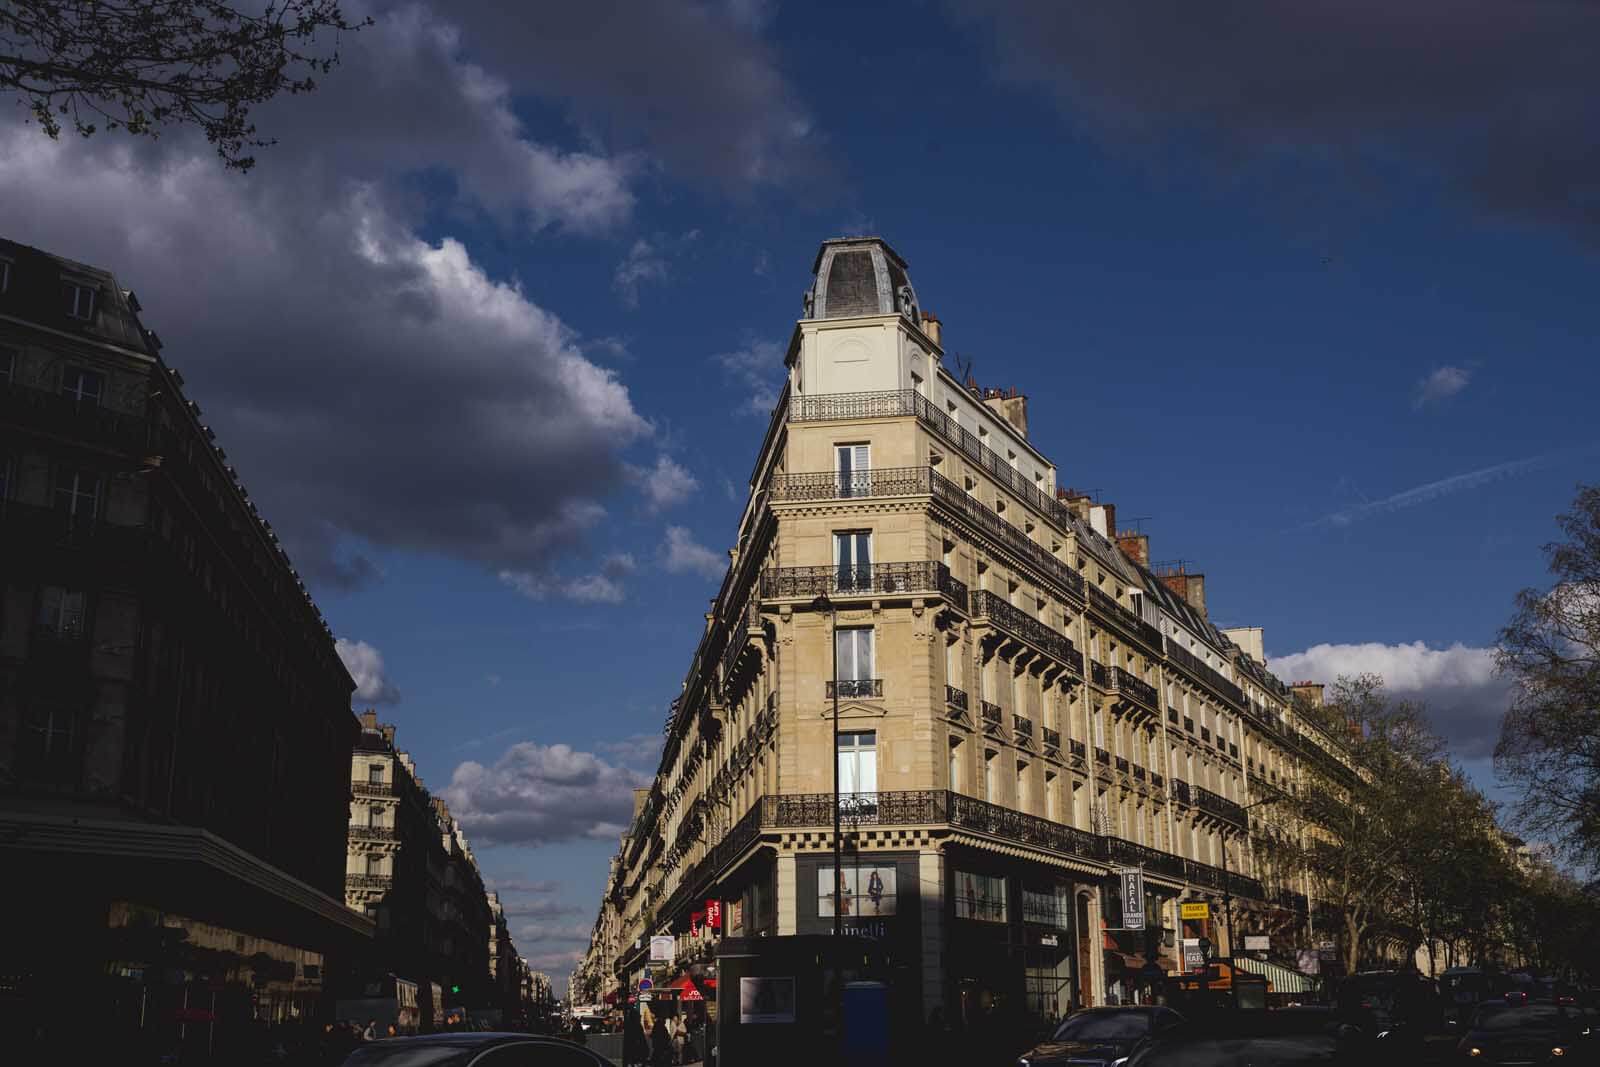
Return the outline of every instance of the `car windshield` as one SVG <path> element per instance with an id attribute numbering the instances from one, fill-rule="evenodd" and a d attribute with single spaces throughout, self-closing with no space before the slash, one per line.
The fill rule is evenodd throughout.
<path id="1" fill-rule="evenodd" d="M 1577 1015 L 1559 1007 L 1548 1005 L 1532 1005 L 1524 1007 L 1503 1006 L 1497 1010 L 1482 1010 L 1475 1020 L 1474 1030 L 1487 1033 L 1501 1033 L 1517 1031 L 1553 1032 L 1580 1022 Z"/>
<path id="2" fill-rule="evenodd" d="M 1137 1039 L 1148 1033 L 1150 1028 L 1150 1016 L 1142 1011 L 1087 1013 L 1070 1018 L 1061 1024 L 1053 1036 L 1056 1041 L 1093 1041 Z"/>

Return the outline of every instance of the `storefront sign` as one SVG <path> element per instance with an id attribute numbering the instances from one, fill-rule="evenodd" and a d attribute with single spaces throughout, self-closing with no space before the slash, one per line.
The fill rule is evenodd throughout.
<path id="1" fill-rule="evenodd" d="M 1058 937 L 1054 934 L 1044 934 L 1039 937 L 1039 943 L 1041 946 L 1054 947 L 1058 947 Z"/>
<path id="2" fill-rule="evenodd" d="M 1209 904 L 1203 902 L 1195 902 L 1193 903 L 1181 903 L 1180 908 L 1180 918 L 1184 920 L 1205 920 L 1210 918 Z"/>
<path id="3" fill-rule="evenodd" d="M 698 938 L 700 935 L 701 928 L 704 923 L 705 913 L 697 910 L 691 912 L 691 917 L 689 933 L 692 938 Z"/>
<path id="4" fill-rule="evenodd" d="M 1185 973 L 1192 973 L 1203 970 L 1206 965 L 1205 954 L 1201 946 L 1200 939 L 1193 939 L 1185 938 L 1180 941 L 1182 969 Z"/>
<path id="5" fill-rule="evenodd" d="M 653 936 L 650 941 L 650 961 L 655 962 L 671 963 L 674 958 L 675 952 L 675 942 L 671 936 Z"/>
<path id="6" fill-rule="evenodd" d="M 720 931 L 722 927 L 722 912 L 721 903 L 716 900 L 706 900 L 704 910 L 705 924 L 708 928 Z"/>
<path id="7" fill-rule="evenodd" d="M 744 933 L 743 914 L 743 900 L 735 900 L 728 903 L 727 929 L 730 936 L 740 936 Z"/>
<path id="8" fill-rule="evenodd" d="M 747 1024 L 791 1024 L 795 1022 L 795 979 L 791 977 L 740 977 L 740 1022 Z"/>
<path id="9" fill-rule="evenodd" d="M 861 937 L 874 940 L 883 940 L 889 936 L 889 924 L 887 920 L 876 920 L 848 919 L 842 923 L 842 931 L 845 935 Z"/>
<path id="10" fill-rule="evenodd" d="M 1138 868 L 1125 868 L 1119 871 L 1123 917 L 1123 928 L 1128 929 L 1142 929 L 1145 925 L 1143 872 Z"/>
<path id="11" fill-rule="evenodd" d="M 1244 940 L 1244 946 L 1246 951 L 1270 951 L 1270 937 L 1267 935 L 1245 935 Z"/>

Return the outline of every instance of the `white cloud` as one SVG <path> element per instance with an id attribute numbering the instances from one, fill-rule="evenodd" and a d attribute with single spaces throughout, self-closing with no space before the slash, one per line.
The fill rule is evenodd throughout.
<path id="1" fill-rule="evenodd" d="M 1453 396 L 1465 389 L 1470 382 L 1473 372 L 1469 369 L 1447 365 L 1436 369 L 1417 383 L 1413 406 L 1418 409 L 1440 402 Z"/>
<path id="2" fill-rule="evenodd" d="M 1319 644 L 1299 653 L 1271 658 L 1269 666 L 1280 678 L 1331 683 L 1339 677 L 1371 673 L 1381 676 L 1393 695 L 1423 701 L 1432 721 L 1460 758 L 1480 758 L 1491 753 L 1510 694 L 1510 683 L 1494 674 L 1494 648 L 1456 644 L 1436 649 L 1418 641 L 1390 645 L 1372 642 L 1355 644 Z"/>
<path id="3" fill-rule="evenodd" d="M 1581 448 L 1498 464 L 1416 486 L 1376 501 L 1329 513 L 1303 525 L 1301 529 L 1329 526 L 1344 527 L 1361 520 L 1410 508 L 1507 478 L 1529 473 L 1543 468 L 1556 459 L 1589 451 L 1592 448 Z"/>
<path id="4" fill-rule="evenodd" d="M 489 888 L 502 893 L 517 893 L 546 894 L 558 892 L 563 886 L 560 882 L 553 880 L 535 880 L 531 881 L 515 878 L 489 878 Z"/>
<path id="5" fill-rule="evenodd" d="M 625 305 L 630 308 L 638 307 L 640 285 L 645 282 L 664 282 L 669 274 L 666 260 L 655 246 L 643 239 L 638 239 L 614 271 L 613 286 Z"/>
<path id="6" fill-rule="evenodd" d="M 712 359 L 726 371 L 727 380 L 732 387 L 745 394 L 745 398 L 739 410 L 747 414 L 768 416 L 776 404 L 784 378 L 784 347 L 772 341 L 752 340 L 740 349 L 715 355 Z"/>
<path id="7" fill-rule="evenodd" d="M 629 474 L 643 494 L 650 513 L 655 513 L 681 502 L 698 490 L 700 484 L 690 471 L 666 455 L 660 455 L 653 468 L 631 467 Z"/>
<path id="8" fill-rule="evenodd" d="M 633 556 L 627 552 L 607 556 L 598 572 L 574 577 L 561 577 L 526 571 L 501 570 L 498 575 L 500 581 L 530 599 L 541 600 L 556 596 L 584 603 L 616 604 L 625 601 L 626 591 L 621 579 L 637 571 L 637 566 Z"/>
<path id="9" fill-rule="evenodd" d="M 352 697 L 357 701 L 369 704 L 392 704 L 401 701 L 401 693 L 387 678 L 381 652 L 374 646 L 364 641 L 353 641 L 340 638 L 335 641 L 335 650 L 356 683 L 356 689 Z"/>
<path id="10" fill-rule="evenodd" d="M 511 903 L 503 903 L 504 914 L 509 918 L 519 918 L 549 919 L 581 913 L 582 909 L 577 905 L 566 903 L 546 897 Z"/>
<path id="11" fill-rule="evenodd" d="M 632 734 L 619 740 L 602 743 L 599 748 L 623 764 L 653 771 L 661 752 L 662 737 L 659 732 Z"/>
<path id="12" fill-rule="evenodd" d="M 663 548 L 663 567 L 671 573 L 693 573 L 712 580 L 721 578 L 727 567 L 726 558 L 696 542 L 692 533 L 684 526 L 670 526 L 666 528 L 666 542 Z"/>
<path id="13" fill-rule="evenodd" d="M 523 945 L 580 943 L 587 944 L 592 934 L 592 924 L 580 922 L 571 922 L 561 923 L 544 921 L 525 923 L 517 929 L 515 936 L 518 943 Z"/>
<path id="14" fill-rule="evenodd" d="M 625 829 L 632 816 L 632 789 L 649 784 L 648 776 L 606 762 L 592 753 L 578 751 L 565 744 L 545 745 L 522 741 L 510 747 L 491 767 L 471 760 L 460 764 L 442 793 L 472 839 L 487 844 L 546 844 L 579 839 L 612 840 Z"/>

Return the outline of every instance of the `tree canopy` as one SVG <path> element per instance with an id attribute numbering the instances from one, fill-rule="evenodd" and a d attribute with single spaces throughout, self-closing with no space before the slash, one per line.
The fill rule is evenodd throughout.
<path id="1" fill-rule="evenodd" d="M 3 0 L 0 4 L 0 90 L 15 94 L 44 132 L 54 139 L 68 126 L 86 138 L 103 129 L 153 137 L 169 126 L 199 127 L 228 167 L 247 171 L 256 161 L 249 151 L 274 142 L 259 136 L 250 116 L 252 108 L 282 94 L 313 92 L 316 76 L 327 74 L 340 60 L 336 49 L 321 52 L 322 38 L 367 26 L 371 20 L 350 21 L 341 9 L 340 0 L 266 0 L 257 4 L 206 0 Z"/>

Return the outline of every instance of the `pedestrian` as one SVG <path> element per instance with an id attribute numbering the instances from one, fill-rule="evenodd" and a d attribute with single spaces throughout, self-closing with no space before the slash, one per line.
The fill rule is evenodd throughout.
<path id="1" fill-rule="evenodd" d="M 377 1020 L 370 1018 L 361 1035 L 363 1041 L 372 1041 L 377 1039 L 379 1035 Z"/>
<path id="2" fill-rule="evenodd" d="M 668 1029 L 668 1022 L 665 1016 L 660 1016 L 655 1019 L 650 1038 L 650 1067 L 671 1067 L 673 1052 L 672 1041 Z"/>
<path id="3" fill-rule="evenodd" d="M 687 1029 L 684 1017 L 680 1014 L 669 1018 L 669 1034 L 673 1048 L 673 1064 L 681 1065 L 685 1063 L 685 1050 L 687 1039 Z"/>
<path id="4" fill-rule="evenodd" d="M 623 1029 L 624 1037 L 624 1067 L 636 1067 L 648 1061 L 648 1048 L 646 1035 L 642 1025 L 639 1011 L 631 1008 L 627 1013 Z"/>

